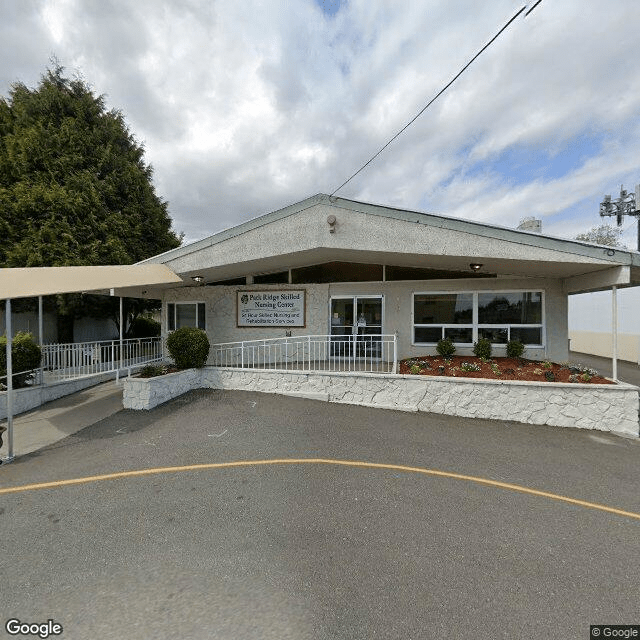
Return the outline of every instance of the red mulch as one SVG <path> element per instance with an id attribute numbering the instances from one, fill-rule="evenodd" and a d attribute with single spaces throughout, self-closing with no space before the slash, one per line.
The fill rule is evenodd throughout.
<path id="1" fill-rule="evenodd" d="M 400 361 L 399 373 L 404 374 L 411 374 L 411 366 L 416 364 L 422 368 L 416 375 L 447 376 L 473 378 L 532 381 L 545 382 L 569 382 L 601 384 L 616 384 L 599 375 L 585 379 L 581 371 L 569 368 L 565 365 L 547 362 L 545 367 L 544 361 L 536 361 L 519 358 L 494 357 L 486 362 L 475 356 L 454 356 L 447 360 L 441 356 L 421 356 Z M 463 361 L 480 366 L 480 371 L 464 371 L 461 367 Z M 492 363 L 496 370 L 492 369 Z"/>

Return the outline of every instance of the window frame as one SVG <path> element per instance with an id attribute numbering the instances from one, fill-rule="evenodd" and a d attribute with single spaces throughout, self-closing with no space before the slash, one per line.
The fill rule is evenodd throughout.
<path id="1" fill-rule="evenodd" d="M 181 327 L 177 327 L 177 317 L 178 306 L 189 306 L 187 305 L 195 306 L 196 328 L 200 328 L 206 332 L 206 304 L 204 300 L 197 300 L 193 301 L 177 301 L 167 302 L 167 333 L 170 333 Z M 200 309 L 199 305 L 203 305 L 203 327 L 200 326 Z M 171 318 L 171 309 L 173 306 L 173 318 Z"/>
<path id="2" fill-rule="evenodd" d="M 546 348 L 546 291 L 542 289 L 501 289 L 497 290 L 424 291 L 412 291 L 411 318 L 411 346 L 423 346 L 434 347 L 438 342 L 417 342 L 416 337 L 416 328 L 440 328 L 442 338 L 446 336 L 445 329 L 472 329 L 472 342 L 453 342 L 458 348 L 471 348 L 478 339 L 480 329 L 507 329 L 507 343 L 511 338 L 511 331 L 512 327 L 516 329 L 540 328 L 541 343 L 524 343 L 527 348 Z M 479 294 L 509 294 L 512 293 L 541 293 L 541 322 L 524 324 L 512 323 L 505 323 L 479 324 L 478 319 L 479 314 L 478 301 Z M 415 297 L 422 295 L 466 295 L 472 295 L 472 322 L 463 324 L 445 323 L 416 323 L 415 312 Z M 493 343 L 496 347 L 506 346 L 506 343 Z"/>

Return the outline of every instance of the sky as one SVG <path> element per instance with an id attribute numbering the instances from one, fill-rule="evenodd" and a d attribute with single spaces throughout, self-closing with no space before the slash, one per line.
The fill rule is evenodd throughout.
<path id="1" fill-rule="evenodd" d="M 0 95 L 8 97 L 12 82 L 34 87 L 55 57 L 70 76 L 80 75 L 110 107 L 121 111 L 134 137 L 144 145 L 158 195 L 168 202 L 174 226 L 190 242 L 319 193 L 331 193 L 391 138 L 478 52 L 521 7 L 535 2 L 508 0 L 420 0 L 123 0 L 0 0 Z M 524 217 L 542 218 L 543 233 L 570 238 L 600 224 L 599 205 L 606 193 L 616 197 L 622 184 L 631 191 L 640 180 L 640 65 L 636 63 L 640 13 L 637 0 L 544 0 L 526 17 L 520 16 L 433 105 L 359 175 L 335 195 L 515 228 Z M 636 248 L 636 219 L 625 217 L 623 243 Z"/>

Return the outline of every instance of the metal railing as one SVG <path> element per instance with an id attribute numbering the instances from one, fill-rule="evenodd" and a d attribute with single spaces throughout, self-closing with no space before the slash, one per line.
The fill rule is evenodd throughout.
<path id="1" fill-rule="evenodd" d="M 211 348 L 211 360 L 214 366 L 243 368 L 248 369 L 263 369 L 295 371 L 364 372 L 397 373 L 397 340 L 395 335 L 374 334 L 370 335 L 314 335 L 252 340 L 214 344 Z"/>
<path id="2" fill-rule="evenodd" d="M 12 373 L 12 377 L 15 387 L 16 380 L 22 377 L 26 378 L 26 384 L 29 386 L 38 386 L 43 384 L 42 368 L 27 370 Z M 0 376 L 0 391 L 6 391 L 8 375 L 4 375 Z"/>
<path id="3" fill-rule="evenodd" d="M 51 344 L 42 346 L 42 366 L 45 382 L 52 381 L 66 380 L 106 372 L 117 371 L 121 369 L 161 360 L 163 359 L 163 346 L 161 337 L 153 338 L 129 339 L 122 341 L 122 350 L 120 340 L 85 342 L 81 343 Z"/>

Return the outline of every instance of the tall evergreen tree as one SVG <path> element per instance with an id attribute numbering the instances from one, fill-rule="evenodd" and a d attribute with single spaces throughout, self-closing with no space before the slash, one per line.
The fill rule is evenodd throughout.
<path id="1" fill-rule="evenodd" d="M 181 239 L 172 229 L 166 203 L 156 195 L 152 182 L 152 168 L 144 162 L 144 150 L 130 132 L 120 111 L 106 109 L 103 96 L 96 96 L 84 80 L 65 78 L 63 67 L 56 65 L 47 71 L 35 89 L 29 89 L 22 83 L 13 84 L 8 99 L 0 97 L 0 267 L 21 267 L 129 264 L 179 246 Z M 81 304 L 78 295 L 58 299 L 59 339 L 69 341 L 69 323 L 81 308 L 86 312 L 86 300 Z"/>

